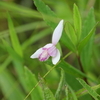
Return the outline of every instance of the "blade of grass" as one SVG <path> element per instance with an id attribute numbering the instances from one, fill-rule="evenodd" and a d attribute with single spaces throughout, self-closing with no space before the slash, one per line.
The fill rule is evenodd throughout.
<path id="1" fill-rule="evenodd" d="M 7 2 L 0 1 L 0 8 L 4 9 L 8 11 L 8 10 L 14 12 L 15 14 L 18 13 L 20 15 L 22 15 L 26 17 L 31 17 L 34 18 L 32 17 L 41 18 L 40 14 L 36 11 L 32 9 L 27 8 L 16 4 L 15 3 L 11 3 L 7 4 L 9 3 Z"/>
<path id="2" fill-rule="evenodd" d="M 14 79 L 9 72 L 5 69 L 6 70 L 1 73 L 0 74 L 0 86 L 5 97 L 3 99 L 7 98 L 5 99 L 9 100 L 23 100 L 24 96 L 24 94 L 19 87 L 17 81 L 15 80 Z"/>
<path id="3" fill-rule="evenodd" d="M 88 92 L 95 100 L 100 100 L 96 97 L 100 96 L 98 93 L 97 95 L 97 92 L 90 87 L 85 81 L 79 78 L 76 79 L 80 82 L 80 83 Z"/>
<path id="4" fill-rule="evenodd" d="M 79 90 L 76 92 L 76 94 L 78 98 L 84 95 L 88 94 L 88 91 L 84 88 Z M 100 88 L 100 84 L 92 87 L 91 88 L 95 91 Z"/>
<path id="5" fill-rule="evenodd" d="M 45 23 L 42 21 L 38 21 L 40 22 L 34 22 L 22 25 L 21 25 L 17 27 L 15 27 L 15 29 L 16 33 L 20 33 L 32 30 L 39 28 L 43 28 L 46 27 Z M 8 34 L 9 32 L 9 30 L 5 30 L 5 31 L 0 32 L 0 38 L 2 38 L 10 35 Z M 42 25 L 42 26 L 41 27 L 41 25 Z"/>
<path id="6" fill-rule="evenodd" d="M 8 12 L 7 14 L 8 18 L 8 25 L 11 39 L 12 45 L 14 49 L 17 53 L 18 54 L 22 57 L 23 55 L 22 49 L 17 36 L 15 31 L 14 26 L 13 24 L 10 16 Z"/>

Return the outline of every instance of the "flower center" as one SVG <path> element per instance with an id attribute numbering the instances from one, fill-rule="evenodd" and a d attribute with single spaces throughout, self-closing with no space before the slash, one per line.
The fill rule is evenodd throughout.
<path id="1" fill-rule="evenodd" d="M 52 45 L 49 49 L 48 47 L 48 54 L 53 57 L 55 57 L 57 54 L 57 50 L 54 44 L 53 47 Z"/>
<path id="2" fill-rule="evenodd" d="M 51 56 L 49 55 L 47 50 L 45 50 L 40 54 L 39 59 L 41 61 L 45 61 Z"/>

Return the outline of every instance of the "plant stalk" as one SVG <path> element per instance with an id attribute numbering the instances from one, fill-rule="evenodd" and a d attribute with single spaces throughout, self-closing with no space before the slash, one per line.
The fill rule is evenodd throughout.
<path id="1" fill-rule="evenodd" d="M 77 56 L 80 67 L 81 73 L 82 71 L 85 75 L 85 72 L 82 65 L 80 58 L 80 56 Z M 87 78 L 85 77 L 83 78 L 86 83 L 88 84 Z"/>

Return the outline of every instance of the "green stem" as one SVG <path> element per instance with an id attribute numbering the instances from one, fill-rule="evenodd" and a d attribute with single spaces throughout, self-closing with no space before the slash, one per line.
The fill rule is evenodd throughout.
<path id="1" fill-rule="evenodd" d="M 82 71 L 85 75 L 85 72 L 82 65 L 80 58 L 80 56 L 77 56 L 80 67 L 81 73 Z M 84 76 L 84 81 L 88 84 L 87 78 L 85 77 Z"/>

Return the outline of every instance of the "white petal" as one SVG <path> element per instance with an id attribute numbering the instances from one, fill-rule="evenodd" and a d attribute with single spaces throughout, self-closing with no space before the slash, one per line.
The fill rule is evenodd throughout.
<path id="1" fill-rule="evenodd" d="M 41 53 L 42 53 L 43 49 L 41 48 L 37 50 L 34 54 L 29 57 L 31 58 L 38 58 Z"/>
<path id="2" fill-rule="evenodd" d="M 57 50 L 55 46 L 54 45 L 52 46 L 48 49 L 48 54 L 53 57 L 55 57 L 57 54 Z"/>
<path id="3" fill-rule="evenodd" d="M 52 63 L 55 65 L 60 59 L 60 53 L 58 49 L 57 50 L 57 55 L 54 57 L 52 57 Z"/>
<path id="4" fill-rule="evenodd" d="M 46 45 L 42 48 L 49 48 L 54 45 L 51 43 L 50 43 Z"/>
<path id="5" fill-rule="evenodd" d="M 52 42 L 55 46 L 57 44 L 62 34 L 63 28 L 63 20 L 61 20 L 55 29 L 53 33 L 52 40 Z"/>

